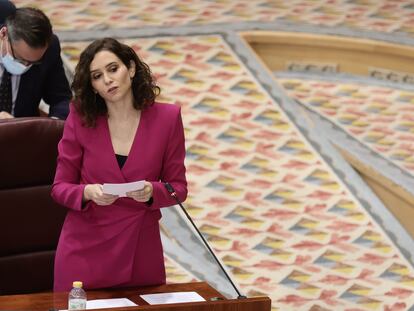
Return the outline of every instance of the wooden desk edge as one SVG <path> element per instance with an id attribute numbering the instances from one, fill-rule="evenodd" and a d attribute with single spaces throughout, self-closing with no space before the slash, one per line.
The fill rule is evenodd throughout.
<path id="1" fill-rule="evenodd" d="M 139 305 L 136 307 L 125 307 L 106 309 L 109 310 L 123 311 L 146 310 L 164 310 L 162 311 L 175 310 L 185 311 L 196 310 L 209 310 L 213 308 L 218 311 L 233 310 L 246 311 L 250 310 L 265 311 L 270 311 L 271 307 L 271 300 L 267 297 L 257 297 L 242 299 L 227 299 L 215 289 L 205 282 L 196 282 L 192 283 L 169 284 L 157 286 L 120 289 L 96 290 L 87 290 L 87 295 L 89 300 L 97 299 L 122 298 L 126 298 Z M 0 308 L 10 310 L 36 310 L 67 309 L 67 302 L 68 292 L 59 292 L 57 293 L 50 292 L 46 293 L 40 293 L 17 295 L 0 296 Z M 194 291 L 200 294 L 206 301 L 202 302 L 184 303 L 157 305 L 149 305 L 139 296 L 144 294 L 159 293 L 178 292 L 180 291 Z M 214 297 L 218 297 L 224 300 L 210 301 Z M 94 309 L 98 311 L 103 309 Z"/>

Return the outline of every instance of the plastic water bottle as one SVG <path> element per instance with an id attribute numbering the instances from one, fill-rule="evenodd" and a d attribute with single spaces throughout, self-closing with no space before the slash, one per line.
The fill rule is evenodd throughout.
<path id="1" fill-rule="evenodd" d="M 86 310 L 86 303 L 87 299 L 86 292 L 82 289 L 83 283 L 79 281 L 75 281 L 74 283 L 73 281 L 73 287 L 69 294 L 68 301 L 68 310 Z"/>

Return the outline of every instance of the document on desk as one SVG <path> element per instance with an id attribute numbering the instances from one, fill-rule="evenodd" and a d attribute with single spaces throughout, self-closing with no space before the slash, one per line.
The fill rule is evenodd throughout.
<path id="1" fill-rule="evenodd" d="M 139 180 L 141 181 L 137 181 L 128 183 L 116 183 L 118 184 L 112 183 L 104 183 L 103 186 L 103 192 L 107 194 L 110 194 L 117 195 L 120 197 L 126 197 L 126 192 L 143 189 L 145 185 L 145 181 L 143 180 Z"/>
<path id="2" fill-rule="evenodd" d="M 112 299 L 106 299 L 88 300 L 86 309 L 94 309 L 109 308 L 122 307 L 137 306 L 137 304 L 126 298 L 116 298 Z"/>
<path id="3" fill-rule="evenodd" d="M 102 309 L 120 307 L 126 307 L 139 306 L 127 298 L 114 298 L 112 299 L 105 299 L 89 300 L 87 301 L 86 310 L 91 309 Z M 59 310 L 62 311 L 69 311 L 67 310 Z"/>
<path id="4" fill-rule="evenodd" d="M 151 305 L 160 304 L 180 303 L 191 302 L 198 302 L 205 301 L 205 299 L 195 292 L 171 292 L 169 293 L 164 293 L 152 294 L 140 295 L 145 301 Z"/>

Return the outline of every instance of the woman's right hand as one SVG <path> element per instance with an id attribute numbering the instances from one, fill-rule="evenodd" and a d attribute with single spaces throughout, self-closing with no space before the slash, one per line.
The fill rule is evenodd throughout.
<path id="1" fill-rule="evenodd" d="M 84 201 L 92 201 L 98 205 L 103 205 L 103 206 L 112 204 L 118 197 L 117 195 L 107 194 L 103 193 L 103 186 L 100 184 L 89 184 L 85 186 L 83 195 Z"/>

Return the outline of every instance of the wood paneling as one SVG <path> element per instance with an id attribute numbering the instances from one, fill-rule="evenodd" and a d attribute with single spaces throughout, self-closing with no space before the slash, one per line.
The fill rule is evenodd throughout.
<path id="1" fill-rule="evenodd" d="M 340 152 L 343 156 L 360 174 L 363 179 L 371 188 L 378 197 L 397 219 L 410 235 L 414 238 L 414 199 L 413 195 L 378 172 L 371 167 L 361 162 L 355 157 L 343 149 L 337 147 Z"/>
<path id="2" fill-rule="evenodd" d="M 362 75 L 369 75 L 370 68 L 378 68 L 392 70 L 401 73 L 414 74 L 414 47 L 371 40 L 336 36 L 332 35 L 321 35 L 304 33 L 288 32 L 253 31 L 251 32 L 240 32 L 242 37 L 265 63 L 271 71 L 283 71 L 287 70 L 287 65 L 292 62 L 323 64 L 337 64 L 338 71 Z"/>

